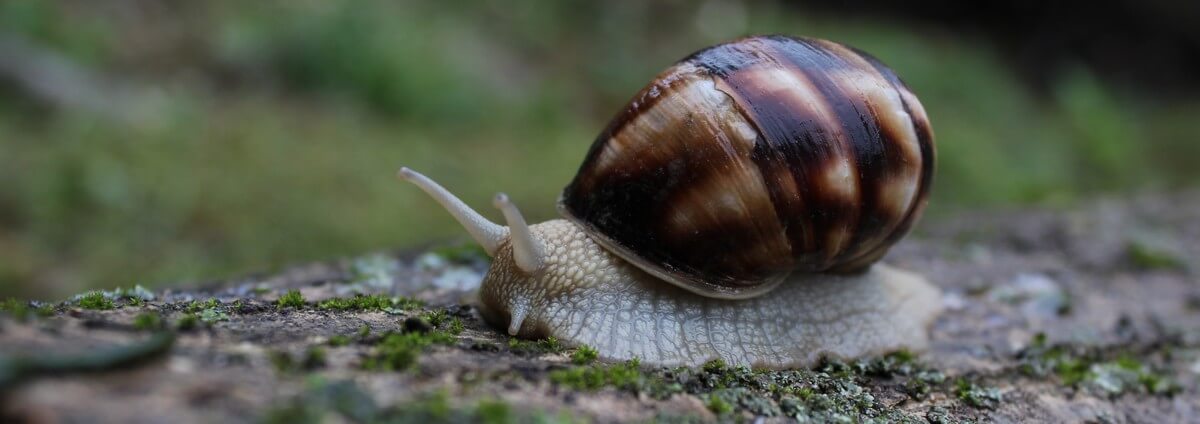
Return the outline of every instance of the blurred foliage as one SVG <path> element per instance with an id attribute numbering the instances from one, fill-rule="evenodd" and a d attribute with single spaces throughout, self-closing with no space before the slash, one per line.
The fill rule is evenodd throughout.
<path id="1" fill-rule="evenodd" d="M 491 217 L 490 194 L 504 189 L 535 222 L 555 217 L 553 203 L 597 133 L 625 101 L 660 70 L 698 48 L 749 33 L 782 33 L 835 39 L 868 51 L 893 67 L 921 97 L 938 133 L 939 167 L 930 217 L 954 208 L 1035 202 L 1061 204 L 1095 193 L 1179 186 L 1200 174 L 1190 162 L 1200 155 L 1193 122 L 1200 113 L 1200 102 L 1161 104 L 1152 96 L 1103 85 L 1084 68 L 1061 76 L 1050 98 L 1035 97 L 1012 76 L 987 46 L 976 40 L 887 21 L 816 15 L 770 2 L 650 2 L 420 1 L 112 2 L 9 0 L 0 3 L 0 33 L 24 38 L 145 96 L 111 100 L 110 108 L 148 109 L 129 122 L 92 111 L 43 105 L 11 86 L 0 92 L 0 295 L 59 296 L 85 288 L 188 282 L 227 277 L 298 262 L 409 245 L 463 234 L 450 217 L 416 189 L 398 184 L 391 174 L 403 164 L 432 176 Z M 155 99 L 147 108 L 127 99 Z"/>

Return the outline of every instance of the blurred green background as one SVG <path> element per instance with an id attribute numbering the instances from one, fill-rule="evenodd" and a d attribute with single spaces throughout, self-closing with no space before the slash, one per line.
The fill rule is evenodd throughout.
<path id="1" fill-rule="evenodd" d="M 769 2 L 697 2 L 367 1 L 208 1 L 204 2 L 0 0 L 0 295 L 51 299 L 92 287 L 191 284 L 274 269 L 287 264 L 404 247 L 463 235 L 453 220 L 422 193 L 396 181 L 392 173 L 403 164 L 429 174 L 491 217 L 490 195 L 506 190 L 534 222 L 555 217 L 553 201 L 606 121 L 657 72 L 696 49 L 742 35 L 772 32 L 828 38 L 860 47 L 892 66 L 922 99 L 937 133 L 940 164 L 928 220 L 958 210 L 1033 204 L 1067 205 L 1100 194 L 1177 188 L 1195 180 L 1200 149 L 1194 130 L 1200 102 L 1184 95 L 1165 100 L 1143 90 L 1106 83 L 1083 64 L 1049 76 L 1049 89 L 1036 92 L 1023 83 L 988 40 L 894 19 L 821 12 Z"/>

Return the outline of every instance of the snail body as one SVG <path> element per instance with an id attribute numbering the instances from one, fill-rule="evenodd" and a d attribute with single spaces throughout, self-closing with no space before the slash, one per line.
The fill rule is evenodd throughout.
<path id="1" fill-rule="evenodd" d="M 430 179 L 405 168 L 400 175 L 427 191 L 458 219 L 494 259 L 480 289 L 481 312 L 486 320 L 521 338 L 553 336 L 567 343 L 592 345 L 603 357 L 670 365 L 695 365 L 717 357 L 729 363 L 776 367 L 807 365 L 823 355 L 848 358 L 900 349 L 922 350 L 927 343 L 926 328 L 939 311 L 939 291 L 921 277 L 876 262 L 912 226 L 926 203 L 935 154 L 930 127 L 921 105 L 891 70 L 866 54 L 830 41 L 773 36 L 745 38 L 699 51 L 661 73 L 629 103 L 597 138 L 575 177 L 560 196 L 559 211 L 566 218 L 530 226 L 503 193 L 494 200 L 509 225 L 492 224 Z"/>

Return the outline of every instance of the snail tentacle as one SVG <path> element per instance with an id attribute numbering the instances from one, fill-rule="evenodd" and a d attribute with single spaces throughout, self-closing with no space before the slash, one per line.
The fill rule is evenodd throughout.
<path id="1" fill-rule="evenodd" d="M 512 246 L 514 251 L 514 261 L 520 270 L 529 275 L 536 274 L 542 267 L 542 250 L 541 245 L 532 235 L 527 223 L 514 203 L 503 193 L 499 193 L 494 197 L 493 205 L 502 212 L 508 224 Z"/>
<path id="2" fill-rule="evenodd" d="M 512 336 L 516 336 L 518 335 L 525 320 L 529 315 L 530 310 L 527 302 L 521 301 L 517 298 L 514 298 L 509 304 L 509 309 L 510 319 L 507 330 L 508 334 Z"/>
<path id="3" fill-rule="evenodd" d="M 403 167 L 397 172 L 397 176 L 417 186 L 445 208 L 485 250 L 489 256 L 494 256 L 499 244 L 508 237 L 509 230 L 503 226 L 493 223 L 472 209 L 457 197 L 431 179 L 407 167 Z"/>

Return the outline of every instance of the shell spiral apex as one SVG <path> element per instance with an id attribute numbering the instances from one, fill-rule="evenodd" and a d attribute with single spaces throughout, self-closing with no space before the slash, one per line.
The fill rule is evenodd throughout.
<path id="1" fill-rule="evenodd" d="M 559 199 L 559 212 L 577 224 L 597 242 L 648 273 L 692 291 L 712 297 L 745 298 L 770 290 L 792 273 L 855 272 L 876 262 L 917 220 L 927 200 L 934 167 L 935 151 L 930 123 L 919 101 L 890 69 L 868 54 L 831 41 L 777 36 L 745 38 L 701 50 L 670 67 L 639 92 L 596 139 L 574 179 Z"/>

